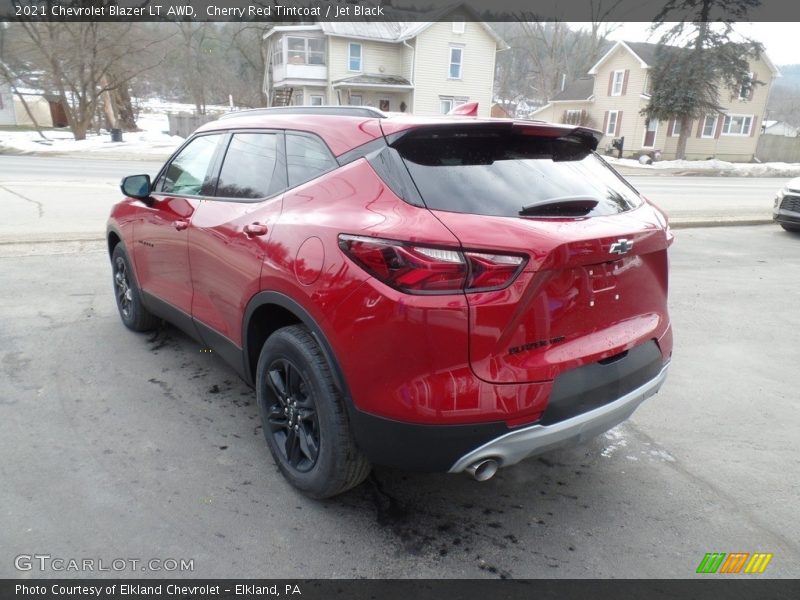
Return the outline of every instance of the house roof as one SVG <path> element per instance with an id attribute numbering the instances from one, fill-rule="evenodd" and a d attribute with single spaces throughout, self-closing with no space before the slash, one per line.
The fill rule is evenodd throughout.
<path id="1" fill-rule="evenodd" d="M 286 26 L 275 26 L 264 34 L 265 39 L 278 32 L 307 31 L 320 31 L 326 35 L 345 38 L 398 43 L 413 39 L 436 23 L 444 20 L 446 16 L 458 9 L 469 14 L 495 42 L 497 50 L 505 50 L 510 47 L 494 30 L 489 24 L 480 20 L 480 14 L 468 5 L 456 3 L 442 8 L 420 14 L 426 21 L 366 21 L 358 22 L 338 21 L 322 22 L 314 25 Z M 387 9 L 400 18 L 404 17 L 408 18 L 412 13 L 395 9 Z"/>
<path id="2" fill-rule="evenodd" d="M 374 74 L 366 74 L 366 73 L 340 79 L 332 82 L 336 86 L 401 86 L 412 87 L 410 81 L 402 77 L 394 75 Z"/>
<path id="3" fill-rule="evenodd" d="M 612 56 L 617 49 L 621 48 L 627 51 L 635 57 L 639 62 L 641 67 L 647 69 L 654 65 L 660 45 L 658 44 L 646 42 L 638 42 L 618 41 L 602 56 L 588 72 L 589 75 L 595 75 L 602 64 Z M 780 73 L 766 53 L 762 52 L 761 57 L 770 69 L 774 76 L 780 76 Z M 685 52 L 684 48 L 672 46 L 665 46 L 664 50 L 668 52 Z"/>
<path id="4" fill-rule="evenodd" d="M 566 85 L 564 89 L 553 97 L 551 101 L 561 102 L 564 101 L 585 101 L 591 98 L 593 94 L 594 82 L 594 78 L 590 76 L 585 76 L 572 81 Z"/>

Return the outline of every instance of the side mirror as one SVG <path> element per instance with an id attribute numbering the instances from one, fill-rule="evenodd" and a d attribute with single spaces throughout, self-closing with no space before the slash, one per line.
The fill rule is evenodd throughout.
<path id="1" fill-rule="evenodd" d="M 124 195 L 137 199 L 146 200 L 150 198 L 151 186 L 150 176 L 146 174 L 140 175 L 133 175 L 123 178 L 120 185 L 121 190 Z"/>

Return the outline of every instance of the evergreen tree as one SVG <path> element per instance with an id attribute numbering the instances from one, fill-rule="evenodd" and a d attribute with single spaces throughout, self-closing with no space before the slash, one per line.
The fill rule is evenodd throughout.
<path id="1" fill-rule="evenodd" d="M 758 58 L 763 50 L 762 44 L 746 38 L 735 39 L 733 24 L 738 20 L 746 20 L 748 10 L 758 6 L 761 0 L 669 0 L 654 21 L 653 30 L 665 30 L 660 39 L 655 62 L 651 72 L 651 95 L 648 105 L 641 111 L 646 117 L 661 120 L 676 120 L 681 123 L 676 158 L 685 159 L 686 144 L 691 132 L 692 120 L 719 113 L 723 110 L 724 94 L 729 93 L 731 98 L 738 97 L 744 86 L 763 85 L 763 82 L 750 80 L 749 57 Z"/>

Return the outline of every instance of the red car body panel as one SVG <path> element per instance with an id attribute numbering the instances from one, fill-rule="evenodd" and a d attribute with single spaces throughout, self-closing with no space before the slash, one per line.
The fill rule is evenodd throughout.
<path id="1" fill-rule="evenodd" d="M 233 202 L 215 202 L 203 201 L 194 215 L 188 241 L 188 251 L 192 269 L 192 280 L 193 296 L 191 313 L 194 318 L 230 340 L 239 347 L 243 347 L 242 330 L 242 319 L 248 302 L 261 288 L 260 280 L 262 265 L 270 247 L 269 239 L 275 223 L 280 215 L 282 200 L 280 196 L 261 203 L 244 205 Z M 266 234 L 259 236 L 245 233 L 245 227 L 255 223 L 263 225 L 267 230 Z"/>
<path id="2" fill-rule="evenodd" d="M 151 207 L 137 201 L 138 208 L 134 234 L 137 243 L 132 247 L 139 285 L 187 314 L 191 314 L 192 286 L 187 245 L 188 235 L 188 228 L 194 212 L 201 201 L 197 200 L 167 196 L 155 200 Z"/>

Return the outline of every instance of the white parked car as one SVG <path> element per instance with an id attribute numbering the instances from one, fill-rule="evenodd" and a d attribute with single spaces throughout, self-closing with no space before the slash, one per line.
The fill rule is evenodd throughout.
<path id="1" fill-rule="evenodd" d="M 800 233 L 800 176 L 788 182 L 778 193 L 774 202 L 773 215 L 773 219 L 787 231 Z"/>

